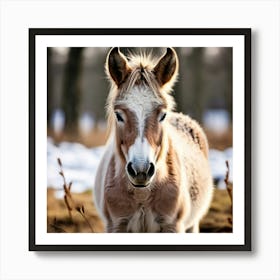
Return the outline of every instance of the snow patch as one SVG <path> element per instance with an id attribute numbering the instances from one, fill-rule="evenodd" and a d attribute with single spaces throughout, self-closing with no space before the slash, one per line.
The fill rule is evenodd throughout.
<path id="1" fill-rule="evenodd" d="M 72 182 L 72 186 L 71 188 L 73 192 L 82 192 L 93 188 L 95 177 L 100 160 L 105 150 L 104 146 L 89 148 L 77 143 L 63 142 L 58 145 L 55 144 L 51 138 L 48 138 L 47 145 L 47 160 L 48 164 L 47 175 L 47 186 L 52 187 L 58 190 L 57 196 L 63 196 L 63 180 L 59 173 L 59 166 L 57 161 L 57 157 L 61 159 L 63 165 L 63 169 L 67 183 Z M 224 151 L 210 150 L 209 155 L 210 166 L 213 176 L 218 188 L 225 188 L 224 180 L 227 169 L 225 163 L 227 159 L 230 167 L 229 180 L 232 181 L 232 147 Z"/>

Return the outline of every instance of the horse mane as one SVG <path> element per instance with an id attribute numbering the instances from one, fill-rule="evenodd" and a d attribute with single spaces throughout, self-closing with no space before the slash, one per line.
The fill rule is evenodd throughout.
<path id="1" fill-rule="evenodd" d="M 134 86 L 139 86 L 144 85 L 150 87 L 152 91 L 159 99 L 163 99 L 168 111 L 173 111 L 175 108 L 175 102 L 173 97 L 170 93 L 172 92 L 172 88 L 177 79 L 177 75 L 173 75 L 175 76 L 172 80 L 162 87 L 159 87 L 158 83 L 156 80 L 153 70 L 156 65 L 158 61 L 158 57 L 153 57 L 152 52 L 141 52 L 137 54 L 130 52 L 128 56 L 128 66 L 130 69 L 130 74 L 122 85 L 118 88 L 111 78 L 106 64 L 105 69 L 108 78 L 111 85 L 110 91 L 107 99 L 106 106 L 108 126 L 108 133 L 110 133 L 112 129 L 114 121 L 114 114 L 113 105 L 118 97 L 122 97 L 125 93 L 130 91 Z"/>

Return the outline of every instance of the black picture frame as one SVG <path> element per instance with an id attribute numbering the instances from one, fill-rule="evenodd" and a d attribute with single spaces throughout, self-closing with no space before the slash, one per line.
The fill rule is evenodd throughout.
<path id="1" fill-rule="evenodd" d="M 51 28 L 31 28 L 29 31 L 29 250 L 32 251 L 250 251 L 251 249 L 251 29 L 247 28 L 227 28 L 205 29 L 73 29 L 61 28 L 57 29 Z M 90 244 L 86 245 L 75 245 L 71 244 L 65 245 L 44 245 L 36 243 L 36 225 L 35 221 L 36 213 L 35 204 L 36 188 L 35 184 L 36 168 L 36 162 L 35 158 L 36 152 L 35 129 L 36 120 L 35 116 L 36 108 L 35 109 L 36 93 L 35 83 L 36 71 L 35 62 L 36 48 L 35 44 L 36 36 L 43 36 L 46 35 L 87 35 L 91 36 L 100 35 L 104 36 L 109 35 L 151 35 L 155 36 L 160 35 L 219 35 L 244 36 L 244 52 L 245 56 L 244 63 L 244 78 L 245 94 L 244 98 L 245 104 L 245 129 L 244 133 L 245 137 L 244 142 L 245 151 L 244 158 L 245 159 L 244 198 L 245 207 L 244 218 L 245 223 L 244 230 L 244 244 L 240 245 L 203 245 L 199 244 L 191 245 L 141 245 L 137 244 L 131 245 L 94 245 Z"/>

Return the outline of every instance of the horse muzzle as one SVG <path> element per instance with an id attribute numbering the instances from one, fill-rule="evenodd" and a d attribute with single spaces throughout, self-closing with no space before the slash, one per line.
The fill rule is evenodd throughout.
<path id="1" fill-rule="evenodd" d="M 155 167 L 154 163 L 150 162 L 136 161 L 130 161 L 126 166 L 126 171 L 128 175 L 128 177 L 131 183 L 134 187 L 140 188 L 147 187 L 150 183 L 155 173 Z"/>

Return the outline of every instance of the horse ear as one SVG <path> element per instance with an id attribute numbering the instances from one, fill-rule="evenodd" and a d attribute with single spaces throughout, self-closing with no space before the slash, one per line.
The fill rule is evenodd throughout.
<path id="1" fill-rule="evenodd" d="M 107 72 L 114 81 L 118 87 L 123 83 L 127 76 L 130 70 L 127 64 L 127 60 L 125 56 L 121 53 L 118 47 L 113 47 L 110 51 L 107 57 L 106 64 Z"/>
<path id="2" fill-rule="evenodd" d="M 153 71 L 154 71 L 156 78 L 160 86 L 163 86 L 174 78 L 175 79 L 177 75 L 178 69 L 178 60 L 177 55 L 174 49 L 172 48 L 167 48 L 166 52 L 159 60 Z"/>

